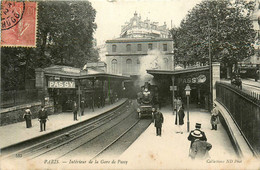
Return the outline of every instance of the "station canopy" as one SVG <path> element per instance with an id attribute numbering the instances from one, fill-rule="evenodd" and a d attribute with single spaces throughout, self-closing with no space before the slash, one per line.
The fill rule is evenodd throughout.
<path id="1" fill-rule="evenodd" d="M 131 78 L 127 76 L 124 76 L 115 74 L 111 74 L 107 73 L 103 70 L 98 68 L 90 68 L 84 69 L 67 66 L 55 65 L 43 69 L 44 74 L 47 76 L 51 76 L 68 78 L 79 79 L 90 79 L 107 80 L 123 80 L 121 81 L 127 80 L 131 80 Z"/>
<path id="2" fill-rule="evenodd" d="M 171 77 L 173 75 L 177 76 L 175 75 L 188 74 L 198 72 L 207 71 L 209 70 L 209 66 L 201 66 L 197 67 L 192 67 L 183 69 L 169 70 L 155 70 L 157 69 L 150 70 L 146 70 L 147 72 L 148 73 L 156 77 L 161 76 L 167 77 Z"/>

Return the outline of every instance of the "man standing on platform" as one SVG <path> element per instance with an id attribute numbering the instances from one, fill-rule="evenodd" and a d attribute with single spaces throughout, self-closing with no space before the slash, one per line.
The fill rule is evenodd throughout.
<path id="1" fill-rule="evenodd" d="M 85 103 L 84 99 L 82 99 L 80 104 L 81 112 L 81 116 L 85 115 L 84 114 L 85 107 Z"/>
<path id="2" fill-rule="evenodd" d="M 213 111 L 212 109 L 211 114 L 212 112 L 210 122 L 212 126 L 212 129 L 210 130 L 217 130 L 217 124 L 219 124 L 219 122 L 218 109 L 217 110 L 215 103 L 213 106 Z"/>
<path id="3" fill-rule="evenodd" d="M 78 107 L 76 102 L 74 100 L 73 107 L 72 108 L 74 117 L 74 121 L 77 120 L 77 111 Z"/>
<path id="4" fill-rule="evenodd" d="M 183 134 L 182 126 L 184 123 L 184 116 L 185 118 L 184 108 L 182 104 L 181 106 L 179 106 L 175 120 L 175 125 L 179 126 L 178 127 L 178 131 L 175 133 L 179 133 Z"/>
<path id="5" fill-rule="evenodd" d="M 41 105 L 41 110 L 39 110 L 38 120 L 40 121 L 40 131 L 41 133 L 44 129 L 45 132 L 46 128 L 46 120 L 48 120 L 48 115 L 47 111 L 44 106 L 45 105 Z"/>
<path id="6" fill-rule="evenodd" d="M 153 108 L 152 110 L 154 117 L 154 122 L 156 129 L 156 136 L 159 136 L 157 135 L 161 136 L 161 132 L 162 124 L 164 120 L 163 115 L 159 110 L 158 112 L 156 108 Z"/>

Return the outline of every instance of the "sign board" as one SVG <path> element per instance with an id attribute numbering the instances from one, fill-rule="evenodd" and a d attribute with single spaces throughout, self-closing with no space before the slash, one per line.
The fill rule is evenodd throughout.
<path id="1" fill-rule="evenodd" d="M 174 88 L 171 86 L 170 87 L 170 91 L 172 91 L 174 89 L 174 91 L 177 91 L 177 86 L 174 86 Z"/>
<path id="2" fill-rule="evenodd" d="M 48 88 L 75 88 L 75 82 L 73 81 L 48 81 Z"/>
<path id="3" fill-rule="evenodd" d="M 190 84 L 194 83 L 198 84 L 206 82 L 207 78 L 205 74 L 201 74 L 196 76 L 190 77 L 180 78 L 180 83 L 186 84 Z"/>

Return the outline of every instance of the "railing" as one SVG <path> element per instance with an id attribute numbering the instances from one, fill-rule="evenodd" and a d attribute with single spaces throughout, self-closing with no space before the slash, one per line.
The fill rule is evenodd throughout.
<path id="1" fill-rule="evenodd" d="M 218 102 L 222 103 L 229 112 L 231 116 L 237 125 L 241 133 L 247 142 L 252 151 L 257 155 L 260 155 L 260 104 L 260 100 L 259 99 L 236 88 L 227 83 L 221 82 L 217 82 L 216 85 L 216 97 L 218 101 Z"/>
<path id="2" fill-rule="evenodd" d="M 0 103 L 1 108 L 5 108 L 14 106 L 22 104 L 26 104 L 26 103 L 38 101 L 38 90 L 36 89 L 31 89 L 29 90 L 19 90 L 5 91 L 1 92 L 1 105 Z"/>

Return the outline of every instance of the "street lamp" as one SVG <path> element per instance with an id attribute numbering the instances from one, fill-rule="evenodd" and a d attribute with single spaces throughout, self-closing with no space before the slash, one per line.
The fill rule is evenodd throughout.
<path id="1" fill-rule="evenodd" d="M 187 99 L 187 131 L 188 133 L 190 128 L 189 115 L 189 98 L 191 89 L 188 83 L 185 88 Z"/>

